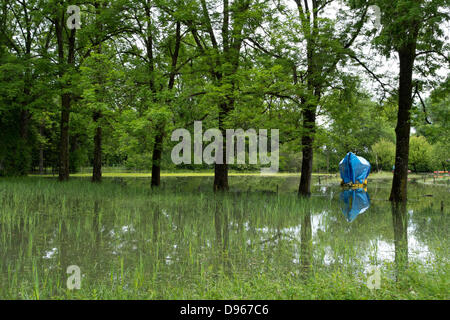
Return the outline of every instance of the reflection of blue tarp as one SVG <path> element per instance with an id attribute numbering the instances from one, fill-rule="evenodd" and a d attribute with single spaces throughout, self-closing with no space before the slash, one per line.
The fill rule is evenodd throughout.
<path id="1" fill-rule="evenodd" d="M 339 165 L 340 174 L 344 184 L 352 183 L 353 184 L 363 184 L 367 178 L 370 172 L 371 166 L 369 162 L 365 159 L 361 157 L 357 156 L 350 151 L 341 161 Z"/>
<path id="2" fill-rule="evenodd" d="M 348 221 L 351 222 L 360 214 L 366 211 L 370 206 L 370 201 L 368 193 L 364 189 L 360 188 L 359 189 L 343 190 L 340 194 L 341 208 Z"/>

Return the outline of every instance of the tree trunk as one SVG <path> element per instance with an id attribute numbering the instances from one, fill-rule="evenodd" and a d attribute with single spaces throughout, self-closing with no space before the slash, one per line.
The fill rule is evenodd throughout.
<path id="1" fill-rule="evenodd" d="M 160 178 L 162 154 L 165 126 L 162 124 L 155 138 L 152 159 L 152 174 L 151 187 L 160 187 Z M 171 72 L 169 77 L 168 88 L 170 92 L 173 88 L 175 83 L 176 69 L 181 42 L 181 23 L 177 20 L 176 27 L 176 39 L 175 43 L 174 52 L 172 56 L 171 68 Z M 152 59 L 151 47 L 148 49 L 151 54 L 148 59 Z M 154 85 L 152 81 L 150 83 L 150 88 L 153 88 Z M 151 64 L 150 72 L 153 72 L 153 64 Z M 151 37 L 148 41 L 151 46 Z"/>
<path id="2" fill-rule="evenodd" d="M 215 164 L 214 186 L 214 191 L 227 191 L 229 190 L 228 179 L 228 166 L 225 162 L 224 164 Z"/>
<path id="3" fill-rule="evenodd" d="M 395 130 L 396 134 L 396 151 L 394 175 L 389 201 L 407 201 L 407 187 L 408 169 L 409 153 L 410 131 L 410 114 L 412 103 L 412 79 L 415 54 L 415 44 L 409 44 L 399 50 L 400 69 L 399 88 L 399 95 L 398 112 L 397 125 Z"/>
<path id="4" fill-rule="evenodd" d="M 93 113 L 93 120 L 96 126 L 95 130 L 94 141 L 94 150 L 93 167 L 92 182 L 101 182 L 102 178 L 102 127 L 100 121 L 102 117 L 102 112 L 96 109 Z M 96 11 L 96 23 L 96 27 L 101 33 L 102 29 L 102 25 L 97 20 L 100 13 L 100 3 L 96 0 L 94 4 Z M 102 46 L 100 40 L 96 50 L 99 55 L 102 51 Z M 99 90 L 96 90 L 96 94 L 100 94 L 102 100 L 105 93 L 103 89 Z M 104 87 L 104 79 L 100 78 L 99 83 L 102 88 Z M 101 91 L 101 93 L 98 92 Z"/>
<path id="5" fill-rule="evenodd" d="M 31 167 L 31 148 L 29 144 L 29 125 L 31 116 L 29 111 L 25 109 L 20 111 L 20 139 L 16 143 L 13 161 L 12 163 L 14 171 L 14 175 L 25 176 L 29 171 Z"/>
<path id="6" fill-rule="evenodd" d="M 44 145 L 42 142 L 39 147 L 39 173 L 40 175 L 44 174 Z M 44 121 L 42 121 L 40 127 L 40 133 L 41 139 L 44 135 L 44 130 L 45 126 L 44 125 Z"/>
<path id="7" fill-rule="evenodd" d="M 375 155 L 376 161 L 377 172 L 380 172 L 378 161 L 378 159 L 377 155 Z"/>
<path id="8" fill-rule="evenodd" d="M 39 174 L 42 175 L 44 174 L 44 151 L 42 146 L 40 146 L 39 155 Z"/>
<path id="9" fill-rule="evenodd" d="M 302 197 L 309 197 L 311 194 L 311 189 L 313 162 L 313 146 L 316 127 L 316 111 L 321 95 L 320 85 L 317 79 L 322 72 L 321 62 L 316 58 L 316 39 L 318 38 L 317 9 L 317 2 L 312 0 L 312 8 L 309 10 L 305 4 L 305 12 L 312 17 L 312 23 L 304 21 L 306 29 L 307 33 L 306 41 L 307 59 L 307 82 L 308 92 L 312 95 L 306 98 L 302 97 L 302 104 L 304 105 L 303 114 L 303 124 L 302 147 L 302 163 L 301 176 L 298 195 Z M 307 101 L 314 98 L 315 102 Z"/>
<path id="10" fill-rule="evenodd" d="M 329 167 L 330 157 L 330 153 L 327 147 L 326 152 L 326 163 L 327 167 L 326 171 L 327 169 L 327 175 L 329 172 Z"/>
<path id="11" fill-rule="evenodd" d="M 313 147 L 315 128 L 316 111 L 316 107 L 309 105 L 303 112 L 303 128 L 305 131 L 302 138 L 302 159 L 301 178 L 298 192 L 299 196 L 304 196 L 309 197 L 311 193 L 312 172 L 313 166 Z"/>
<path id="12" fill-rule="evenodd" d="M 27 110 L 21 110 L 20 115 L 20 135 L 22 139 L 26 142 L 28 139 L 29 126 L 30 118 L 30 112 Z"/>
<path id="13" fill-rule="evenodd" d="M 225 118 L 231 108 L 226 103 L 220 104 L 219 119 L 219 129 L 222 133 L 223 139 L 223 146 L 222 144 L 223 155 L 222 164 L 215 163 L 215 168 L 214 181 L 213 188 L 214 192 L 221 191 L 229 191 L 228 178 L 228 165 L 226 162 L 226 131 L 224 123 Z"/>
<path id="14" fill-rule="evenodd" d="M 67 181 L 69 178 L 69 120 L 71 105 L 71 93 L 63 92 L 61 95 L 61 101 L 62 109 L 61 107 L 60 136 L 60 144 L 59 167 L 59 181 Z M 56 19 L 55 27 L 57 40 L 59 69 L 59 78 L 62 79 L 65 74 L 64 57 L 64 42 L 63 33 L 65 20 L 64 13 Z M 73 29 L 69 32 L 68 41 L 68 50 L 67 63 L 69 66 L 73 66 L 75 62 L 75 29 Z"/>
<path id="15" fill-rule="evenodd" d="M 154 148 L 153 146 L 152 165 L 151 186 L 152 188 L 160 186 L 160 180 L 161 164 L 162 152 L 163 142 L 164 132 L 164 128 L 158 128 L 158 131 L 155 137 Z"/>
<path id="16" fill-rule="evenodd" d="M 102 129 L 101 125 L 99 121 L 102 115 L 100 111 L 95 111 L 93 115 L 93 120 L 95 124 L 96 122 L 96 127 L 94 139 L 94 150 L 93 169 L 92 182 L 101 182 L 102 178 Z"/>
<path id="17" fill-rule="evenodd" d="M 64 93 L 62 96 L 62 105 L 60 126 L 61 130 L 60 135 L 60 144 L 59 167 L 59 181 L 67 181 L 69 178 L 69 120 L 71 100 L 70 94 Z"/>
<path id="18" fill-rule="evenodd" d="M 67 93 L 61 93 L 61 108 L 60 131 L 59 154 L 59 160 L 58 167 L 59 175 L 58 180 L 63 181 L 67 180 L 69 175 L 68 143 L 68 124 L 69 118 L 70 98 Z M 55 27 L 56 33 L 57 43 L 59 70 L 59 79 L 61 80 L 64 75 L 64 46 L 63 33 L 64 13 L 61 18 L 57 17 L 55 20 Z"/>

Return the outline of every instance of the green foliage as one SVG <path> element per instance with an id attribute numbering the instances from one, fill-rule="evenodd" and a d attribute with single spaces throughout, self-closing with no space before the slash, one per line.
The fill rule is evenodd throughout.
<path id="1" fill-rule="evenodd" d="M 313 176 L 313 191 L 327 197 L 297 198 L 298 176 L 310 136 L 314 150 L 313 169 L 317 172 L 337 172 L 339 162 L 349 150 L 370 160 L 373 169 L 392 170 L 399 93 L 394 89 L 396 74 L 386 69 L 384 78 L 374 72 L 378 60 L 413 47 L 414 59 L 412 125 L 418 134 L 410 138 L 410 169 L 416 172 L 450 169 L 450 79 L 430 78 L 448 63 L 449 44 L 443 29 L 449 21 L 448 0 L 371 0 L 325 1 L 207 0 L 81 0 L 0 0 L 0 298 L 144 298 L 192 298 L 381 299 L 448 299 L 448 247 L 444 216 L 422 193 L 433 194 L 433 202 L 446 201 L 447 190 L 431 187 L 413 174 L 412 179 L 410 211 L 405 223 L 413 222 L 414 232 L 406 234 L 429 251 L 427 260 L 416 254 L 399 280 L 392 276 L 398 271 L 396 256 L 383 262 L 385 254 L 397 254 L 400 243 L 387 202 L 383 181 L 392 177 L 391 172 L 376 174 L 371 192 L 373 214 L 363 214 L 353 224 L 347 224 L 341 215 L 337 189 L 323 184 L 316 188 L 317 176 Z M 244 175 L 230 175 L 230 186 L 238 193 L 221 198 L 211 192 L 214 165 L 174 165 L 171 160 L 171 134 L 176 127 L 193 131 L 193 122 L 202 119 L 204 131 L 210 128 L 280 129 L 280 171 L 293 173 L 270 177 L 253 177 L 261 165 L 229 165 L 229 169 Z M 100 184 L 89 184 L 78 178 L 63 185 L 46 178 L 3 178 L 28 174 L 41 165 L 55 173 L 60 165 L 61 135 L 68 125 L 70 172 L 74 173 L 94 163 L 94 138 L 102 131 L 101 156 L 103 164 L 143 172 L 128 180 L 120 173 Z M 204 170 L 206 178 L 169 176 L 161 190 L 150 190 L 148 171 L 159 161 L 163 170 Z M 82 291 L 66 291 L 64 265 L 69 255 L 78 257 L 85 268 Z M 369 291 L 361 281 L 368 261 L 381 263 L 384 273 L 382 291 Z M 74 31 L 66 26 L 68 4 L 81 6 L 81 29 Z M 368 5 L 380 6 L 382 30 L 378 33 L 368 21 Z M 353 67 L 361 64 L 374 79 L 368 82 Z M 64 121 L 63 96 L 70 99 L 69 122 Z M 163 141 L 161 161 L 152 159 L 161 136 Z M 380 50 L 365 57 L 370 42 Z M 381 85 L 380 97 L 373 95 L 373 85 Z M 306 259 L 305 246 L 313 250 Z M 337 175 L 329 184 L 339 185 Z M 74 177 L 86 177 L 86 171 Z"/>
<path id="2" fill-rule="evenodd" d="M 432 160 L 433 170 L 444 171 L 449 171 L 450 167 L 450 149 L 449 145 L 442 142 L 438 142 L 432 146 Z"/>
<path id="3" fill-rule="evenodd" d="M 418 134 L 425 136 L 430 143 L 434 144 L 440 142 L 446 146 L 450 146 L 450 107 L 449 109 L 450 101 L 450 76 L 441 85 L 432 92 L 430 98 L 425 101 L 426 110 L 421 110 L 423 106 L 419 106 L 414 118 Z"/>
<path id="4" fill-rule="evenodd" d="M 412 136 L 410 139 L 410 145 L 409 162 L 412 169 L 416 172 L 423 172 L 432 170 L 432 153 L 433 149 L 424 136 Z"/>
<path id="5" fill-rule="evenodd" d="M 395 144 L 390 141 L 382 139 L 376 143 L 372 147 L 372 151 L 374 155 L 375 161 L 375 166 L 379 170 L 391 170 L 395 162 Z"/>
<path id="6" fill-rule="evenodd" d="M 374 35 L 364 15 L 368 4 L 377 4 L 381 8 L 383 29 L 373 42 L 387 53 L 400 46 L 406 40 L 401 34 L 403 26 L 412 26 L 414 21 L 426 17 L 428 24 L 421 24 L 417 49 L 426 52 L 417 56 L 418 67 L 431 72 L 436 70 L 437 58 L 444 56 L 448 46 L 442 42 L 441 22 L 448 18 L 441 8 L 444 1 L 397 1 L 394 6 L 388 1 L 343 1 L 351 7 L 340 6 L 333 17 L 325 15 L 324 10 L 338 1 L 327 2 L 317 13 L 317 23 L 312 23 L 296 8 L 280 2 L 273 6 L 265 1 L 230 1 L 229 16 L 211 0 L 199 0 L 184 2 L 170 0 L 152 1 L 131 0 L 78 2 L 81 8 L 82 27 L 75 32 L 74 62 L 68 63 L 69 31 L 64 24 L 62 36 L 64 60 L 59 59 L 55 23 L 69 17 L 64 8 L 72 2 L 29 0 L 22 5 L 14 1 L 2 1 L 0 31 L 0 175 L 23 175 L 37 168 L 41 162 L 55 170 L 59 167 L 61 111 L 61 93 L 70 93 L 72 98 L 69 127 L 70 170 L 75 173 L 83 166 L 92 166 L 95 130 L 100 127 L 103 131 L 102 156 L 104 164 L 125 166 L 139 170 L 149 170 L 157 134 L 163 134 L 162 169 L 176 169 L 170 159 L 171 146 L 170 135 L 175 128 L 192 129 L 193 120 L 203 120 L 205 130 L 219 125 L 218 115 L 227 113 L 221 120 L 226 128 L 278 128 L 280 132 L 280 170 L 298 172 L 301 165 L 302 137 L 309 129 L 303 126 L 305 105 L 317 105 L 316 115 L 314 170 L 336 172 L 339 161 L 349 150 L 366 157 L 374 166 L 377 160 L 373 147 L 380 141 L 393 141 L 397 108 L 395 92 L 381 103 L 367 92 L 364 80 L 350 71 L 350 56 L 357 55 L 361 39 L 371 40 Z M 436 88 L 425 102 L 427 118 L 431 124 L 425 124 L 423 111 L 418 102 L 413 115 L 415 129 L 433 145 L 431 164 L 419 170 L 443 167 L 442 161 L 449 144 L 449 79 L 441 84 L 417 81 L 419 90 Z M 237 170 L 258 170 L 258 166 L 230 166 Z M 389 160 L 381 160 L 380 168 L 390 170 Z M 213 168 L 206 165 L 198 167 L 192 165 L 177 168 Z M 177 39 L 180 43 L 176 62 L 175 55 Z M 94 113 L 101 113 L 100 120 L 93 120 Z"/>
<path id="7" fill-rule="evenodd" d="M 389 103 L 381 105 L 370 100 L 368 94 L 364 92 L 360 85 L 359 79 L 346 77 L 346 84 L 344 90 L 334 90 L 327 100 L 326 127 L 319 130 L 317 135 L 319 139 L 317 143 L 326 146 L 327 154 L 326 157 L 322 150 L 318 150 L 317 155 L 318 160 L 322 159 L 322 169 L 326 163 L 332 171 L 337 171 L 339 161 L 350 151 L 364 157 L 372 163 L 373 168 L 376 168 L 376 159 L 375 155 L 372 151 L 372 147 L 380 140 L 390 141 L 394 140 L 394 136 L 393 123 L 390 117 L 392 110 Z M 384 169 L 390 170 L 392 167 Z M 383 168 L 387 165 L 384 163 Z"/>

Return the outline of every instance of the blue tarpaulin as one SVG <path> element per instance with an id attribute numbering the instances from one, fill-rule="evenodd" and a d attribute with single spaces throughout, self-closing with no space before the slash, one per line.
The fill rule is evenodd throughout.
<path id="1" fill-rule="evenodd" d="M 369 162 L 365 159 L 363 157 L 357 156 L 351 152 L 349 152 L 339 164 L 339 168 L 340 174 L 344 184 L 364 184 L 370 172 L 371 166 Z"/>
<path id="2" fill-rule="evenodd" d="M 340 194 L 341 205 L 341 209 L 347 219 L 348 222 L 352 222 L 358 215 L 366 211 L 370 206 L 370 199 L 368 193 L 362 188 L 358 188 L 360 189 L 355 189 L 343 190 Z"/>

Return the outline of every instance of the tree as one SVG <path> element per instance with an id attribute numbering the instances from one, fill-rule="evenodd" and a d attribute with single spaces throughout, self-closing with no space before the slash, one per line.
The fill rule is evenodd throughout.
<path id="1" fill-rule="evenodd" d="M 377 159 L 371 150 L 372 146 L 381 139 L 382 140 L 393 141 L 395 136 L 394 130 L 392 128 L 392 122 L 385 114 L 389 107 L 386 103 L 377 103 L 371 100 L 371 96 L 362 88 L 362 82 L 359 78 L 345 75 L 340 75 L 341 87 L 330 91 L 324 102 L 324 109 L 323 116 L 326 116 L 325 128 L 319 131 L 316 138 L 330 150 L 334 150 L 339 157 L 333 161 L 335 165 L 350 151 L 365 158 L 376 165 Z M 392 164 L 388 169 L 392 168 Z"/>
<path id="2" fill-rule="evenodd" d="M 261 14 L 258 7 L 262 4 L 256 0 L 236 0 L 230 4 L 229 0 L 223 0 L 222 12 L 211 10 L 213 3 L 209 3 L 205 0 L 200 0 L 198 4 L 199 10 L 193 9 L 184 23 L 188 26 L 200 54 L 207 59 L 210 76 L 215 86 L 223 90 L 223 94 L 218 105 L 218 129 L 222 132 L 222 136 L 226 137 L 226 118 L 234 110 L 236 97 L 234 95 L 237 83 L 236 75 L 240 66 L 241 50 L 243 42 L 259 26 Z M 213 191 L 228 191 L 228 165 L 224 156 L 222 163 L 215 163 L 214 182 Z M 220 15 L 222 19 L 221 24 L 211 21 L 213 16 L 215 21 Z M 226 150 L 226 139 L 223 138 L 222 150 Z M 219 33 L 221 37 L 217 38 L 215 32 Z"/>
<path id="3" fill-rule="evenodd" d="M 442 142 L 438 142 L 432 146 L 432 161 L 433 169 L 441 169 L 444 171 L 448 171 L 450 167 L 450 149 L 448 145 L 446 145 Z"/>
<path id="4" fill-rule="evenodd" d="M 447 77 L 446 81 L 432 92 L 430 98 L 425 101 L 422 108 L 426 108 L 424 113 L 418 112 L 415 116 L 415 125 L 418 135 L 424 136 L 432 145 L 432 168 L 447 171 L 450 164 L 450 156 L 449 152 L 450 148 L 450 111 L 449 107 L 450 101 L 450 77 Z"/>
<path id="5" fill-rule="evenodd" d="M 88 128 L 91 123 L 93 134 L 93 169 L 92 182 L 100 182 L 102 178 L 103 146 L 103 132 L 112 120 L 116 120 L 118 114 L 117 109 L 117 98 L 123 88 L 125 88 L 121 79 L 124 75 L 119 65 L 120 62 L 116 61 L 116 52 L 104 44 L 100 54 L 98 51 L 91 54 L 84 61 L 80 68 L 80 78 L 79 87 L 81 91 L 82 105 L 84 106 L 78 110 L 78 114 L 86 116 L 85 122 Z M 87 120 L 91 117 L 91 121 Z"/>
<path id="6" fill-rule="evenodd" d="M 410 140 L 409 160 L 410 164 L 415 172 L 423 171 L 427 171 L 431 169 L 432 150 L 432 146 L 428 142 L 425 137 L 421 136 L 412 136 Z"/>
<path id="7" fill-rule="evenodd" d="M 91 5 L 94 7 L 94 21 L 90 24 L 86 33 L 91 42 L 87 51 L 83 58 L 84 59 L 88 58 L 94 50 L 100 58 L 103 50 L 103 44 L 112 37 L 116 37 L 131 30 L 131 26 L 128 23 L 123 21 L 119 24 L 116 19 L 121 17 L 126 18 L 126 16 L 122 13 L 128 4 L 127 1 L 119 1 L 114 3 L 110 3 L 100 0 L 93 0 Z M 95 87 L 97 107 L 92 110 L 92 119 L 95 125 L 92 182 L 100 182 L 102 178 L 102 135 L 103 129 L 101 124 L 105 107 L 105 102 L 107 100 L 105 87 L 108 87 L 106 83 L 108 78 L 105 74 L 105 70 L 100 70 L 99 68 L 106 65 L 101 60 L 96 70 L 98 71 L 93 77 L 96 82 L 91 84 Z M 110 69 L 106 66 L 106 70 Z M 114 59 L 115 55 L 112 58 Z"/>
<path id="8" fill-rule="evenodd" d="M 43 107 L 51 98 L 51 79 L 53 70 L 47 61 L 52 29 L 46 21 L 39 9 L 41 2 L 36 0 L 26 1 L 9 1 L 5 0 L 1 2 L 0 35 L 0 113 L 0 138 L 2 142 L 0 149 L 0 175 L 25 175 L 30 168 L 32 157 L 32 146 L 37 136 L 33 132 L 33 115 L 41 112 Z"/>
<path id="9" fill-rule="evenodd" d="M 56 35 L 58 63 L 58 76 L 60 84 L 61 109 L 60 128 L 59 168 L 59 181 L 65 181 L 69 179 L 69 127 L 70 111 L 73 99 L 73 95 L 71 89 L 71 78 L 75 69 L 76 39 L 76 28 L 68 29 L 66 21 L 68 18 L 66 11 L 70 3 L 63 1 L 52 1 L 48 8 L 50 12 L 49 18 L 53 23 Z"/>
<path id="10" fill-rule="evenodd" d="M 414 115 L 414 126 L 418 134 L 425 136 L 430 143 L 434 144 L 440 142 L 450 148 L 450 108 L 448 107 L 450 104 L 450 75 L 440 86 L 433 90 L 429 98 L 424 103 L 422 107 Z"/>
<path id="11" fill-rule="evenodd" d="M 182 42 L 183 38 L 182 26 L 180 20 L 181 14 L 179 9 L 182 4 L 178 1 L 165 1 L 131 0 L 130 15 L 133 19 L 134 29 L 133 35 L 143 44 L 144 51 L 133 44 L 125 46 L 124 53 L 137 59 L 133 62 L 136 69 L 136 82 L 140 89 L 139 96 L 146 105 L 139 108 L 141 116 L 146 115 L 153 131 L 152 160 L 152 169 L 151 184 L 152 188 L 160 185 L 161 164 L 165 134 L 168 124 L 171 119 L 171 112 L 169 106 L 173 101 L 175 94 L 172 92 L 176 84 L 177 76 L 184 64 L 190 60 L 180 62 L 180 54 L 183 50 Z M 142 76 L 142 72 L 147 73 Z"/>
<path id="12" fill-rule="evenodd" d="M 335 1 L 305 1 L 295 0 L 296 9 L 291 11 L 279 1 L 276 6 L 279 16 L 273 15 L 268 19 L 269 25 L 269 31 L 262 27 L 263 34 L 250 38 L 250 43 L 256 48 L 268 55 L 273 57 L 276 63 L 283 68 L 284 75 L 268 82 L 268 87 L 261 90 L 274 100 L 288 101 L 276 112 L 280 114 L 287 114 L 287 118 L 282 125 L 288 136 L 285 142 L 291 142 L 297 139 L 301 139 L 298 147 L 302 151 L 301 164 L 301 176 L 298 191 L 299 196 L 309 196 L 311 191 L 314 150 L 316 146 L 317 133 L 321 130 L 316 123 L 317 116 L 326 109 L 325 102 L 331 88 L 342 84 L 341 78 L 345 78 L 345 73 L 340 69 L 340 64 L 344 65 L 348 57 L 352 52 L 351 48 L 363 28 L 366 17 L 367 7 L 353 11 L 341 9 L 334 19 L 327 16 L 327 10 Z M 271 30 L 281 30 L 272 36 Z"/>
<path id="13" fill-rule="evenodd" d="M 376 143 L 372 146 L 372 151 L 375 156 L 376 165 L 378 170 L 391 170 L 395 160 L 395 144 L 390 141 L 382 139 Z"/>
<path id="14" fill-rule="evenodd" d="M 381 8 L 381 23 L 383 27 L 379 35 L 375 39 L 375 43 L 382 53 L 389 57 L 392 52 L 398 53 L 399 62 L 398 112 L 396 130 L 396 151 L 394 175 L 390 197 L 390 201 L 407 201 L 407 183 L 411 122 L 411 110 L 413 103 L 413 77 L 415 62 L 419 56 L 437 55 L 445 58 L 444 49 L 442 22 L 449 19 L 448 12 L 443 11 L 447 0 L 436 1 L 416 0 L 399 0 L 394 2 L 387 0 L 377 0 L 373 2 Z M 434 68 L 432 64 L 424 67 L 429 70 L 428 74 L 433 73 Z"/>
<path id="15" fill-rule="evenodd" d="M 90 10 L 85 10 L 84 25 L 78 32 L 76 27 L 69 27 L 72 21 L 68 21 L 71 13 L 67 13 L 69 6 L 74 4 L 64 0 L 53 0 L 45 6 L 44 11 L 54 27 L 56 39 L 58 78 L 58 82 L 60 91 L 61 107 L 60 134 L 59 161 L 59 181 L 65 181 L 69 180 L 70 166 L 70 146 L 69 139 L 70 115 L 72 106 L 81 100 L 81 96 L 76 84 L 80 75 L 79 69 L 85 59 L 94 51 L 101 51 L 100 47 L 103 42 L 129 29 L 127 23 L 119 24 L 116 22 L 121 19 L 124 11 L 124 1 L 112 2 L 108 4 L 100 0 L 94 0 L 83 2 L 84 8 L 93 8 L 94 15 L 89 15 Z M 95 138 L 94 167 L 93 181 L 98 181 L 101 177 L 101 128 L 97 127 Z M 93 118 L 94 122 L 98 122 L 102 115 L 94 110 Z"/>
<path id="16" fill-rule="evenodd" d="M 302 160 L 301 177 L 298 192 L 299 196 L 309 196 L 311 192 L 311 187 L 313 164 L 314 142 L 316 130 L 316 120 L 318 108 L 322 103 L 322 98 L 338 73 L 338 64 L 344 61 L 346 57 L 351 51 L 351 47 L 362 30 L 367 12 L 367 6 L 359 11 L 353 21 L 343 27 L 344 33 L 333 33 L 334 22 L 321 16 L 332 1 L 313 1 L 309 3 L 305 1 L 295 0 L 298 10 L 298 14 L 305 43 L 306 61 L 306 69 L 302 77 L 307 89 L 300 94 L 302 119 Z M 297 84 L 299 71 L 295 65 L 293 71 L 294 82 Z"/>

